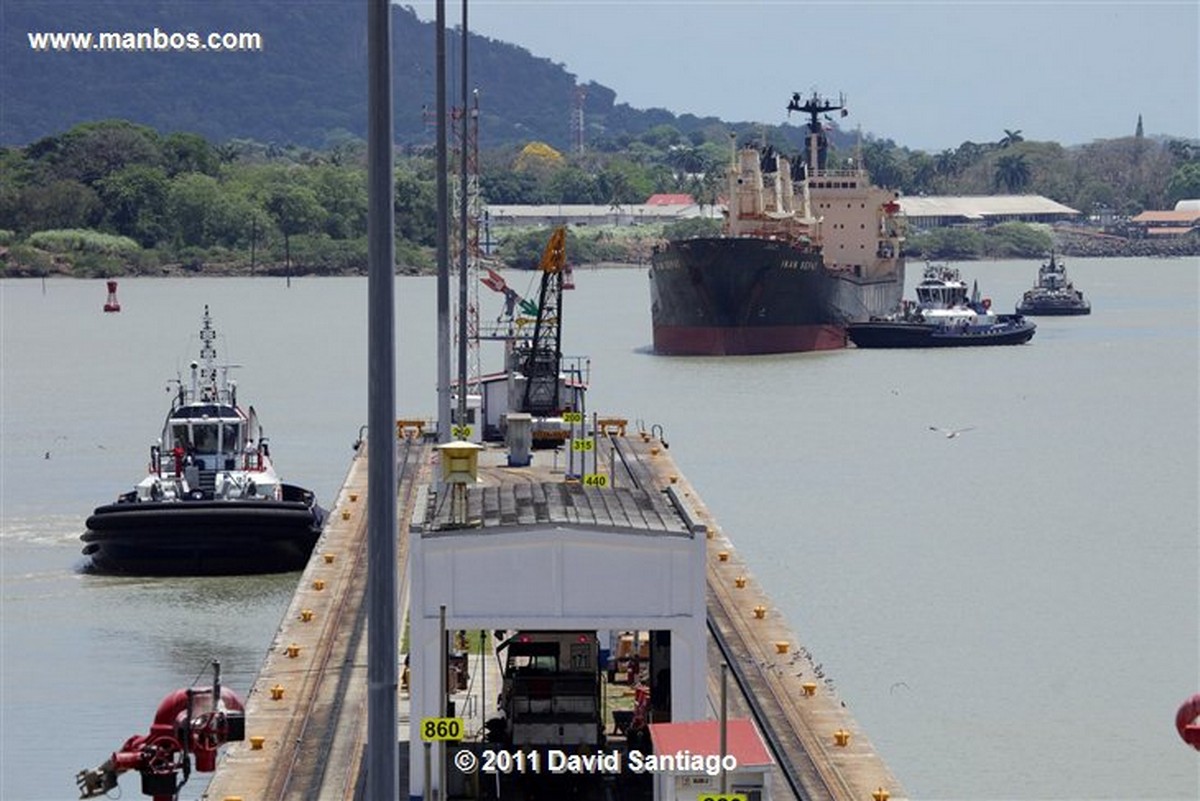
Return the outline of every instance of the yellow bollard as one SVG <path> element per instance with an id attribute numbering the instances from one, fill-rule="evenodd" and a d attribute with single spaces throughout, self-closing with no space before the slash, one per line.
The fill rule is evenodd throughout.
<path id="1" fill-rule="evenodd" d="M 351 514 L 349 510 L 342 510 L 342 520 L 346 521 L 350 520 Z"/>
<path id="2" fill-rule="evenodd" d="M 737 576 L 735 579 L 735 587 L 740 589 L 745 588 L 747 580 L 745 576 Z"/>
<path id="3" fill-rule="evenodd" d="M 815 695 L 817 684 L 813 682 L 806 682 L 802 684 L 802 687 L 804 695 L 810 697 Z"/>
<path id="4" fill-rule="evenodd" d="M 254 735 L 249 738 L 252 750 L 262 750 L 265 741 L 265 737 L 260 735 Z"/>
<path id="5" fill-rule="evenodd" d="M 300 652 L 300 648 L 297 644 L 293 643 L 286 648 L 286 653 L 289 658 L 297 658 Z"/>
<path id="6" fill-rule="evenodd" d="M 730 554 L 726 551 L 721 551 L 717 554 L 719 562 L 728 562 Z"/>
<path id="7" fill-rule="evenodd" d="M 840 747 L 845 747 L 848 745 L 850 738 L 850 733 L 844 729 L 840 729 L 834 732 L 834 736 L 835 744 Z"/>
<path id="8" fill-rule="evenodd" d="M 358 498 L 358 494 L 356 493 L 351 493 L 350 492 L 349 497 L 350 502 L 357 502 Z"/>
<path id="9" fill-rule="evenodd" d="M 303 622 L 310 622 L 313 620 L 314 614 L 313 610 L 309 609 L 305 609 L 300 611 L 300 620 Z"/>
<path id="10" fill-rule="evenodd" d="M 313 582 L 313 589 L 318 591 L 322 591 L 325 587 L 326 582 L 322 579 L 315 579 Z"/>
<path id="11" fill-rule="evenodd" d="M 270 688 L 271 698 L 277 701 L 283 699 L 285 691 L 283 685 L 276 684 Z"/>
<path id="12" fill-rule="evenodd" d="M 657 447 L 653 447 L 649 450 L 652 456 L 657 456 L 659 453 L 659 448 Z"/>
<path id="13" fill-rule="evenodd" d="M 222 801 L 243 801 L 242 796 L 225 796 Z"/>
<path id="14" fill-rule="evenodd" d="M 326 564 L 332 564 L 335 560 L 335 553 L 324 553 L 323 557 Z"/>
<path id="15" fill-rule="evenodd" d="M 775 644 L 777 654 L 784 654 L 788 653 L 790 645 L 788 641 L 776 641 Z"/>
<path id="16" fill-rule="evenodd" d="M 766 611 L 766 606 L 759 605 L 754 607 L 753 611 L 756 619 L 764 619 Z"/>
<path id="17" fill-rule="evenodd" d="M 872 793 L 873 801 L 887 801 L 890 797 L 889 791 L 882 787 L 880 787 Z"/>

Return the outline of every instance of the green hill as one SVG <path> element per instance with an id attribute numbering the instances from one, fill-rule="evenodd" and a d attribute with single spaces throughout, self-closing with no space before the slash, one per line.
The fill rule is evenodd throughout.
<path id="1" fill-rule="evenodd" d="M 22 145 L 62 132 L 81 122 L 115 118 L 146 124 L 162 132 L 188 131 L 221 143 L 235 138 L 322 148 L 348 136 L 366 138 L 366 10 L 361 0 L 324 0 L 320 2 L 134 0 L 127 2 L 4 0 L 0 70 L 0 145 Z M 567 149 L 570 114 L 578 79 L 563 66 L 510 44 L 472 34 L 469 46 L 469 71 L 481 97 L 480 139 L 490 147 L 539 140 Z M 430 112 L 435 106 L 434 25 L 418 19 L 413 9 L 393 5 L 395 132 L 398 145 L 419 146 L 434 142 Z M 722 124 L 718 119 L 676 115 L 663 109 L 639 110 L 617 103 L 615 91 L 595 83 L 586 84 L 585 115 L 588 141 L 639 134 L 665 122 L 686 133 Z M 189 51 L 184 36 L 206 37 L 211 31 L 260 33 L 261 48 L 239 52 Z M 41 32 L 92 34 L 91 50 L 34 49 L 29 36 Z M 152 49 L 97 52 L 101 33 L 143 34 Z M 448 36 L 451 106 L 457 101 L 457 33 Z M 122 44 L 137 45 L 130 35 Z"/>

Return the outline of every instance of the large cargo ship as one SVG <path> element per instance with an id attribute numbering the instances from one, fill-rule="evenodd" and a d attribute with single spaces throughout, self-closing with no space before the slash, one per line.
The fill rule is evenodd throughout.
<path id="1" fill-rule="evenodd" d="M 904 284 L 903 227 L 895 192 L 873 185 L 859 158 L 847 168 L 826 169 L 827 138 L 822 116 L 845 108 L 844 100 L 830 101 L 814 94 L 805 100 L 795 93 L 787 109 L 809 114 L 805 153 L 794 161 L 770 149 L 734 148 L 727 174 L 727 208 L 722 236 L 671 240 L 653 253 L 650 270 L 654 351 L 671 355 L 723 355 L 792 352 L 840 348 L 847 345 L 846 324 L 895 311 L 901 301 Z"/>

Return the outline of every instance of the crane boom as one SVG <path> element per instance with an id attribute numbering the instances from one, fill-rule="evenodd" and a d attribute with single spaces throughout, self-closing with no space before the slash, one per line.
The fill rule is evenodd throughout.
<path id="1" fill-rule="evenodd" d="M 561 362 L 561 309 L 564 267 L 566 263 L 565 244 L 566 228 L 560 225 L 553 232 L 543 252 L 540 263 L 542 273 L 537 316 L 532 339 L 521 363 L 521 372 L 526 380 L 522 406 L 522 411 L 537 416 L 548 416 L 561 411 L 559 395 Z"/>

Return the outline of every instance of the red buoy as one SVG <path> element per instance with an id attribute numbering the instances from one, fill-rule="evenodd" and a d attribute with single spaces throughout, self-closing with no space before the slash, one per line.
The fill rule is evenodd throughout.
<path id="1" fill-rule="evenodd" d="M 103 308 L 104 312 L 118 312 L 121 310 L 116 291 L 118 282 L 115 280 L 108 280 L 107 285 L 108 293 L 107 300 Z"/>
<path id="2" fill-rule="evenodd" d="M 1179 707 L 1176 718 L 1176 726 L 1181 738 L 1195 749 L 1200 750 L 1200 694 L 1192 696 Z"/>

